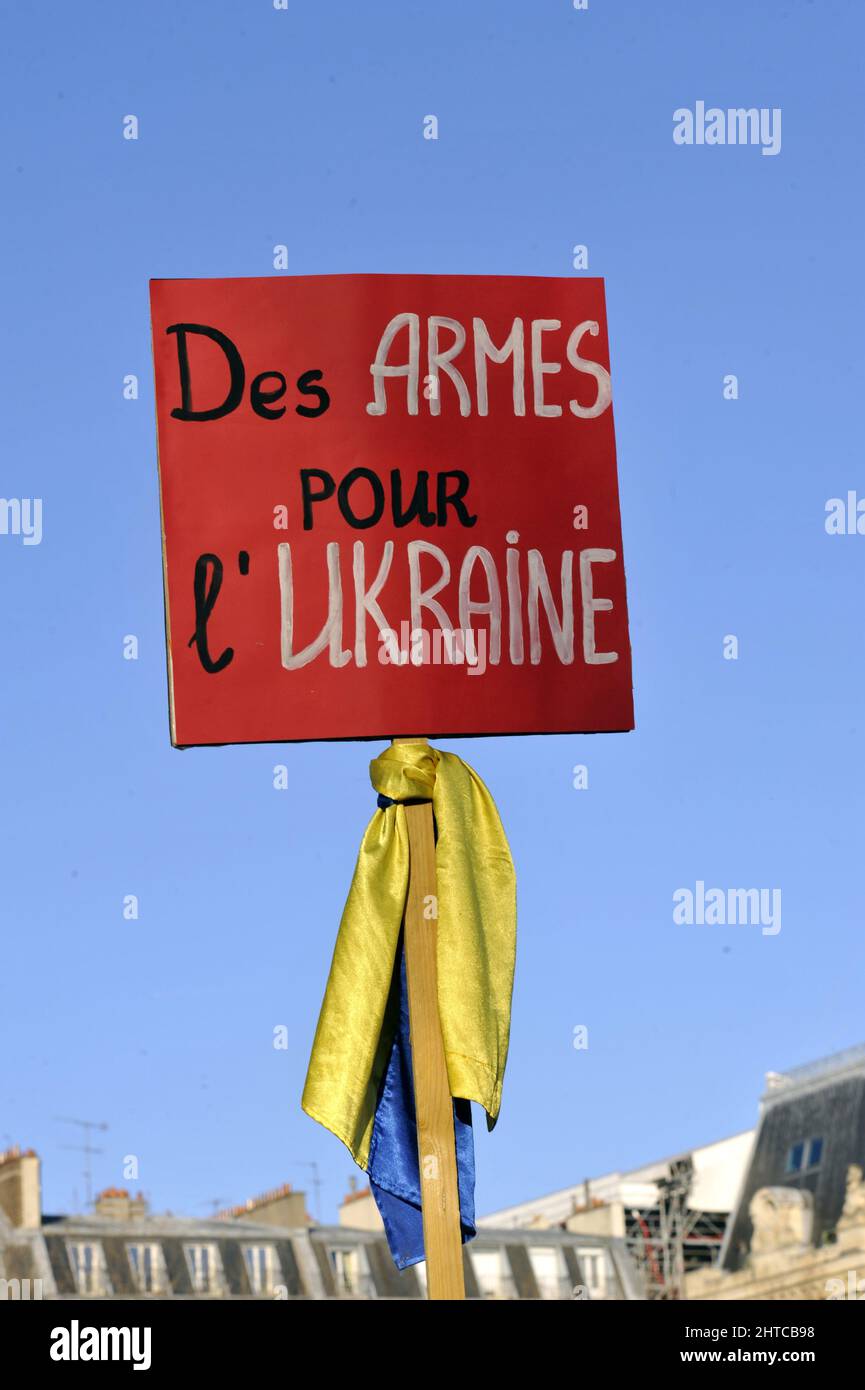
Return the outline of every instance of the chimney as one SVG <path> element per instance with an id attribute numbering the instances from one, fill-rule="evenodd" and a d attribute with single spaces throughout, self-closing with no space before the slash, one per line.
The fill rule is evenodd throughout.
<path id="1" fill-rule="evenodd" d="M 370 1187 L 358 1188 L 357 1184 L 350 1182 L 350 1190 L 344 1198 L 339 1210 L 339 1225 L 355 1229 L 379 1231 L 384 1229 L 381 1217 Z"/>
<path id="2" fill-rule="evenodd" d="M 237 1206 L 217 1212 L 216 1220 L 250 1220 L 274 1227 L 289 1228 L 305 1227 L 313 1223 L 306 1210 L 305 1193 L 293 1190 L 291 1184 L 285 1183 L 279 1187 L 260 1194 Z"/>
<path id="3" fill-rule="evenodd" d="M 0 1153 L 0 1207 L 14 1228 L 37 1229 L 41 1226 L 41 1194 L 40 1161 L 33 1148 L 23 1152 L 16 1145 Z"/>
<path id="4" fill-rule="evenodd" d="M 147 1203 L 141 1192 L 134 1199 L 126 1189 L 108 1188 L 97 1194 L 94 1206 L 96 1214 L 118 1221 L 127 1222 L 143 1218 L 147 1213 Z"/>

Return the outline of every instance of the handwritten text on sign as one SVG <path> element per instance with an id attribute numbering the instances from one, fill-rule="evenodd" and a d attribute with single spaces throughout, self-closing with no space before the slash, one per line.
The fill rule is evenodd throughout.
<path id="1" fill-rule="evenodd" d="M 634 724 L 603 281 L 507 277 L 348 275 L 234 280 L 153 281 L 151 286 L 164 544 L 173 740 L 178 745 L 322 738 L 625 730 Z"/>

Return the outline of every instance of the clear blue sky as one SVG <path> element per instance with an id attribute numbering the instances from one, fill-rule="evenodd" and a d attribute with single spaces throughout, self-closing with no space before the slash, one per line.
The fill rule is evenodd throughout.
<path id="1" fill-rule="evenodd" d="M 589 273 L 606 277 L 638 728 L 631 735 L 477 740 L 454 745 L 494 790 L 518 867 L 520 918 L 511 1051 L 500 1124 L 491 1137 L 478 1124 L 479 1212 L 750 1127 L 765 1069 L 780 1069 L 862 1041 L 863 537 L 825 535 L 825 500 L 865 486 L 862 458 L 863 282 L 862 6 L 857 2 L 594 0 L 580 13 L 566 0 L 299 4 L 276 12 L 270 0 L 18 5 L 5 18 L 2 149 L 2 495 L 44 499 L 42 545 L 0 535 L 3 814 L 0 1143 L 33 1144 L 43 1156 L 47 1210 L 82 1202 L 80 1136 L 57 1115 L 107 1121 L 95 1183 L 122 1183 L 122 1156 L 139 1156 L 140 1182 L 156 1207 L 204 1215 L 210 1198 L 233 1202 L 322 1166 L 324 1217 L 333 1217 L 353 1166 L 340 1143 L 301 1113 L 299 1099 L 337 925 L 362 830 L 375 805 L 366 770 L 375 747 L 359 744 L 172 750 L 168 742 L 148 278 L 271 274 L 274 243 L 287 244 L 291 273 L 416 271 L 570 275 L 573 244 L 588 244 Z M 672 112 L 696 104 L 782 108 L 782 151 L 675 146 Z M 671 894 L 696 883 L 782 889 L 783 928 L 675 926 Z M 122 399 L 124 374 L 139 374 L 140 399 Z M 139 636 L 140 660 L 123 660 L 123 635 Z M 123 920 L 122 898 L 140 896 L 140 920 Z M 574 764 L 589 765 L 589 790 L 572 789 Z M 274 764 L 288 765 L 290 790 L 272 789 Z M 138 142 L 121 138 L 124 115 L 140 118 Z M 722 399 L 724 374 L 739 376 L 740 399 Z M 722 659 L 724 635 L 739 636 L 739 661 Z M 421 138 L 425 114 L 440 119 L 438 142 Z M 275 1025 L 288 1026 L 289 1050 L 272 1049 Z M 578 1024 L 589 1026 L 589 1050 L 571 1045 Z"/>

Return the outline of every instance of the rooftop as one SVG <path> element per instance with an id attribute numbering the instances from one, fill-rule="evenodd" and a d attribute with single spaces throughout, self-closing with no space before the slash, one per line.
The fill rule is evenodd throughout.
<path id="1" fill-rule="evenodd" d="M 795 1089 L 804 1089 L 817 1083 L 865 1068 L 865 1044 L 860 1044 L 822 1058 L 781 1072 L 769 1072 L 766 1076 L 766 1093 L 763 1099 L 775 1099 L 780 1091 L 788 1094 Z"/>

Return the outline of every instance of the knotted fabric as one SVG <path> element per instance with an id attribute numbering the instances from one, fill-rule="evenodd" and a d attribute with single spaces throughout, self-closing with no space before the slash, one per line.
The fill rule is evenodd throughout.
<path id="1" fill-rule="evenodd" d="M 339 929 L 301 1101 L 304 1111 L 343 1141 L 362 1170 L 368 1170 L 376 1113 L 400 1026 L 401 932 L 409 875 L 409 843 L 403 801 L 431 800 L 436 829 L 438 1003 L 451 1096 L 483 1105 L 490 1130 L 498 1117 L 508 1048 L 516 937 L 515 875 L 508 845 L 492 796 L 476 773 L 457 756 L 418 742 L 392 745 L 370 763 L 371 784 L 380 795 L 395 803 L 375 812 L 365 832 Z"/>

